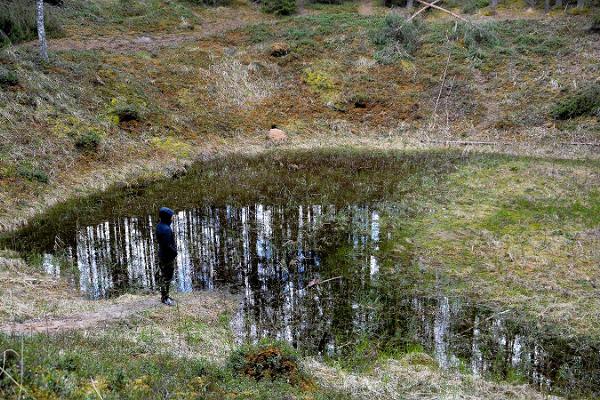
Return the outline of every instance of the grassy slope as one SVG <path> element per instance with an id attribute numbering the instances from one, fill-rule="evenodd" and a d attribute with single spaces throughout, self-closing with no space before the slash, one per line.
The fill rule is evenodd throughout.
<path id="1" fill-rule="evenodd" d="M 287 130 L 297 142 L 328 139 L 334 133 L 337 140 L 357 141 L 372 138 L 375 143 L 382 134 L 422 147 L 421 141 L 456 139 L 506 141 L 526 146 L 520 153 L 541 149 L 569 157 L 594 155 L 594 147 L 553 147 L 556 142 L 597 141 L 600 130 L 597 118 L 586 117 L 555 124 L 548 114 L 555 101 L 598 76 L 598 36 L 586 32 L 589 17 L 560 15 L 544 18 L 539 15 L 502 14 L 493 28 L 499 40 L 496 44 L 471 45 L 459 35 L 447 46 L 445 36 L 455 26 L 440 13 L 428 16 L 420 34 L 421 42 L 413 57 L 390 65 L 379 65 L 373 60 L 378 48 L 370 38 L 381 22 L 383 10 L 376 7 L 373 16 L 357 16 L 357 3 L 309 8 L 306 15 L 275 20 L 242 3 L 231 8 L 207 9 L 180 2 L 151 1 L 123 7 L 120 2 L 104 1 L 69 2 L 54 13 L 63 17 L 66 38 L 51 41 L 52 63 L 40 66 L 34 46 L 23 45 L 0 52 L 1 64 L 17 73 L 20 84 L 0 90 L 0 128 L 2 144 L 0 152 L 1 208 L 2 224 L 44 201 L 49 193 L 68 192 L 73 186 L 88 187 L 99 181 L 117 182 L 137 165 L 136 176 L 142 169 L 159 170 L 175 160 L 189 160 L 210 149 L 242 148 L 255 143 L 261 146 L 265 130 L 276 124 Z M 269 55 L 270 45 L 283 40 L 291 46 L 291 54 L 279 59 Z M 122 108 L 136 108 L 140 121 L 121 122 L 115 117 Z M 77 145 L 90 135 L 101 139 L 99 149 L 90 150 Z M 444 91 L 438 90 L 449 50 L 451 57 Z M 438 115 L 434 120 L 431 114 L 439 94 Z M 493 21 L 493 17 L 475 16 L 476 20 Z M 354 106 L 359 98 L 365 107 Z"/>

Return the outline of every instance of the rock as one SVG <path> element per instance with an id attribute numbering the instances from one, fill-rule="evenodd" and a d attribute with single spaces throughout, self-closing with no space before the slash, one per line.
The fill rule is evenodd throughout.
<path id="1" fill-rule="evenodd" d="M 275 128 L 271 129 L 270 129 L 267 135 L 267 139 L 268 139 L 274 142 L 281 142 L 287 140 L 288 136 L 285 132 L 279 129 Z"/>
<path id="2" fill-rule="evenodd" d="M 290 53 L 290 48 L 288 44 L 283 42 L 278 42 L 273 44 L 272 43 L 270 55 L 274 57 L 282 57 Z"/>

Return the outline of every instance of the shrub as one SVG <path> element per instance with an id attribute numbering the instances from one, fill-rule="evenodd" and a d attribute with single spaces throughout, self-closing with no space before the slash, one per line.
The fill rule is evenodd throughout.
<path id="1" fill-rule="evenodd" d="M 264 0 L 262 4 L 263 4 L 262 8 L 264 12 L 271 13 L 277 15 L 291 15 L 296 13 L 297 9 L 296 0 Z"/>
<path id="2" fill-rule="evenodd" d="M 457 33 L 462 36 L 466 47 L 469 49 L 486 46 L 497 46 L 500 42 L 496 30 L 495 24 L 493 23 L 472 24 L 466 23 L 462 23 L 457 26 Z"/>
<path id="3" fill-rule="evenodd" d="M 215 7 L 223 6 L 227 6 L 231 4 L 231 0 L 187 0 L 194 4 Z"/>
<path id="4" fill-rule="evenodd" d="M 77 149 L 89 151 L 96 150 L 99 146 L 102 140 L 101 134 L 95 131 L 87 131 L 76 138 L 75 145 Z"/>
<path id="5" fill-rule="evenodd" d="M 407 5 L 407 0 L 384 0 L 384 6 L 387 7 L 406 7 Z"/>
<path id="6" fill-rule="evenodd" d="M 463 13 L 470 14 L 472 14 L 476 12 L 480 9 L 487 7 L 489 4 L 489 0 L 469 0 L 464 3 L 464 4 L 462 8 Z"/>
<path id="7" fill-rule="evenodd" d="M 595 33 L 600 33 L 600 12 L 592 17 L 592 23 L 589 29 L 590 32 Z"/>
<path id="8" fill-rule="evenodd" d="M 37 31 L 35 9 L 32 3 L 25 0 L 0 0 L 0 47 L 15 43 L 37 39 Z M 50 37 L 58 36 L 61 32 L 60 26 L 56 18 L 54 18 L 53 14 L 46 10 L 45 26 L 47 35 Z"/>
<path id="9" fill-rule="evenodd" d="M 20 164 L 17 168 L 17 173 L 22 177 L 31 181 L 35 181 L 43 183 L 49 183 L 49 178 L 45 171 L 36 166 L 29 162 L 25 162 Z"/>
<path id="10" fill-rule="evenodd" d="M 390 64 L 402 58 L 412 58 L 412 55 L 419 45 L 420 25 L 416 22 L 407 22 L 402 16 L 390 14 L 386 16 L 381 25 L 372 33 L 372 43 L 380 48 L 375 55 L 376 60 L 384 64 Z"/>
<path id="11" fill-rule="evenodd" d="M 298 363 L 298 358 L 291 348 L 283 343 L 276 343 L 262 342 L 255 346 L 245 346 L 233 352 L 228 359 L 228 367 L 237 373 L 245 375 L 259 381 L 264 379 L 277 380 L 283 380 L 291 384 L 295 384 L 299 383 L 303 380 Z"/>
<path id="12" fill-rule="evenodd" d="M 17 74 L 14 72 L 2 67 L 0 67 L 0 87 L 4 88 L 17 85 L 19 81 Z"/>
<path id="13" fill-rule="evenodd" d="M 595 83 L 581 89 L 576 93 L 568 97 L 554 106 L 551 112 L 552 117 L 556 119 L 563 120 L 585 115 L 594 115 L 600 118 L 600 83 Z"/>

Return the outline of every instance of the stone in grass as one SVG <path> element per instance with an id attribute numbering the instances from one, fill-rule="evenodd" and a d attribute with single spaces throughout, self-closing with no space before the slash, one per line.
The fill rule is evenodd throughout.
<path id="1" fill-rule="evenodd" d="M 288 136 L 285 132 L 281 130 L 276 128 L 271 128 L 273 129 L 270 129 L 267 135 L 267 139 L 273 142 L 282 142 L 287 140 Z"/>
<path id="2" fill-rule="evenodd" d="M 274 57 L 282 57 L 290 53 L 290 47 L 287 43 L 281 42 L 277 42 L 272 44 L 270 54 Z"/>

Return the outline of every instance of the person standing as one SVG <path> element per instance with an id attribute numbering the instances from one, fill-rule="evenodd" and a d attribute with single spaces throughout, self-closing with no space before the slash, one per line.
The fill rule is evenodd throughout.
<path id="1" fill-rule="evenodd" d="M 177 255 L 177 248 L 173 231 L 171 227 L 173 219 L 174 211 L 166 207 L 159 208 L 159 222 L 156 227 L 156 236 L 159 246 L 158 259 L 159 257 L 160 277 L 159 282 L 161 294 L 161 302 L 166 305 L 171 306 L 175 305 L 174 301 L 169 295 L 169 291 L 175 268 L 175 262 Z"/>

